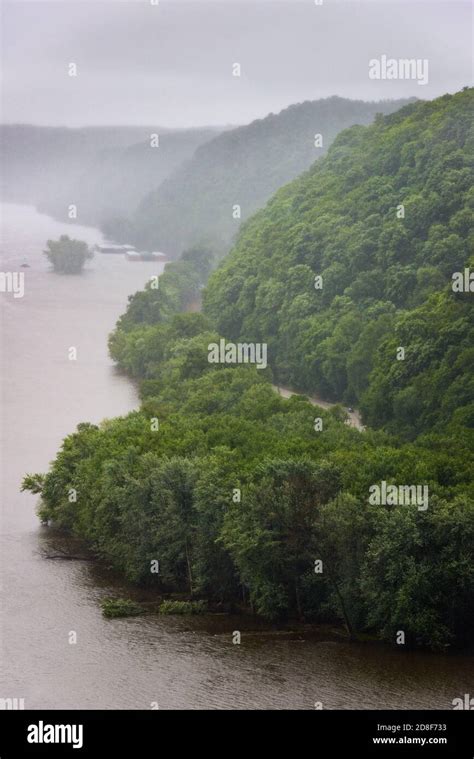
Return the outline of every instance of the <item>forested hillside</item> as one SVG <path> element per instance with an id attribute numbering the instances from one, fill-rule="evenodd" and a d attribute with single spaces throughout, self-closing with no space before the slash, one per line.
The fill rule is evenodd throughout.
<path id="1" fill-rule="evenodd" d="M 315 163 L 307 173 L 279 191 L 266 207 L 244 226 L 235 248 L 211 278 L 204 300 L 206 313 L 225 337 L 268 342 L 270 360 L 277 381 L 297 389 L 361 405 L 366 422 L 411 437 L 432 427 L 443 429 L 452 422 L 463 427 L 473 424 L 472 335 L 472 294 L 452 292 L 452 273 L 464 271 L 472 254 L 472 225 L 473 89 L 430 102 L 410 104 L 393 115 L 378 118 L 371 127 L 354 127 L 339 134 L 327 157 Z M 397 348 L 405 348 L 405 359 L 397 360 Z"/>
<path id="2" fill-rule="evenodd" d="M 276 190 L 306 169 L 319 157 L 324 154 L 338 132 L 354 124 L 369 124 L 377 113 L 392 113 L 408 101 L 393 101 L 367 102 L 333 97 L 327 99 L 293 105 L 281 112 L 224 133 L 200 147 L 189 161 L 170 176 L 161 186 L 142 201 L 137 212 L 131 219 L 133 227 L 132 238 L 139 246 L 162 249 L 169 255 L 178 256 L 185 249 L 194 245 L 210 244 L 223 254 L 239 228 L 240 221 L 247 218 L 265 203 Z M 236 205 L 240 206 L 240 217 L 235 209 Z M 321 136 L 321 143 L 315 138 L 316 134 Z"/>
<path id="3" fill-rule="evenodd" d="M 472 645 L 474 638 L 474 530 L 472 398 L 472 309 L 470 292 L 453 292 L 451 276 L 468 263 L 472 89 L 431 102 L 414 104 L 367 127 L 353 127 L 340 135 L 326 157 L 299 179 L 278 192 L 267 207 L 246 223 L 233 250 L 209 279 L 202 313 L 178 313 L 200 290 L 211 266 L 211 257 L 203 248 L 188 250 L 182 260 L 168 265 L 158 284 L 134 296 L 110 339 L 110 354 L 125 371 L 140 380 L 141 410 L 97 425 L 84 424 L 67 437 L 48 474 L 27 475 L 23 486 L 41 495 L 40 516 L 86 539 L 99 556 L 134 582 L 156 588 L 158 593 L 210 600 L 226 609 L 245 608 L 272 620 L 297 619 L 314 622 L 344 622 L 349 633 L 379 635 L 394 644 L 401 630 L 408 645 L 439 647 Z M 319 391 L 337 399 L 360 399 L 368 427 L 362 432 L 347 427 L 341 407 L 324 411 L 300 396 L 285 401 L 270 387 L 275 378 L 296 388 Z M 221 338 L 268 343 L 269 368 L 209 363 L 209 346 Z M 398 501 L 374 502 L 368 495 L 383 482 L 397 488 L 423 488 L 427 495 L 423 504 Z M 160 558 L 160 575 L 150 573 L 150 561 Z M 71 503 L 71 489 L 80 495 Z"/>
<path id="4" fill-rule="evenodd" d="M 343 622 L 352 635 L 370 631 L 394 642 L 398 630 L 405 631 L 407 645 L 460 646 L 473 642 L 474 622 L 469 612 L 473 597 L 474 499 L 470 498 L 472 457 L 468 440 L 435 438 L 404 445 L 382 432 L 358 432 L 339 421 L 339 411 L 324 412 L 298 396 L 286 401 L 273 392 L 268 378 L 253 367 L 208 364 L 208 345 L 219 337 L 202 313 L 170 315 L 165 322 L 117 332 L 111 340 L 112 354 L 135 376 L 141 377 L 142 409 L 125 417 L 105 421 L 99 426 L 85 423 L 67 437 L 48 474 L 26 476 L 24 486 L 41 495 L 40 517 L 87 540 L 98 556 L 132 582 L 155 588 L 159 594 L 179 593 L 178 598 L 204 598 L 224 609 L 251 609 L 270 620 L 300 619 L 316 622 Z M 369 487 L 383 479 L 391 483 L 424 483 L 430 490 L 429 508 L 422 511 L 415 506 L 379 506 L 368 503 Z M 151 561 L 160 560 L 160 574 L 150 574 Z M 322 421 L 321 432 L 314 431 L 315 415 Z"/>
<path id="5" fill-rule="evenodd" d="M 33 204 L 41 210 L 59 218 L 67 220 L 68 206 L 74 203 L 77 207 L 77 221 L 88 224 L 108 226 L 113 221 L 113 230 L 126 237 L 127 226 L 121 220 L 135 208 L 148 192 L 155 188 L 183 161 L 190 157 L 198 145 L 216 135 L 217 129 L 195 129 L 171 131 L 154 127 L 137 127 L 55 128 L 24 125 L 2 125 L 0 130 L 2 145 L 2 177 L 1 196 L 4 201 Z M 159 134 L 159 146 L 151 148 L 150 134 Z"/>

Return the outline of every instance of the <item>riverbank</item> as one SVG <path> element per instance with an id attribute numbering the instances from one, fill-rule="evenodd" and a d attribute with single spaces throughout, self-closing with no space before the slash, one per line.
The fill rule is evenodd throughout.
<path id="1" fill-rule="evenodd" d="M 187 617 L 157 615 L 123 619 L 104 619 L 99 602 L 107 596 L 127 596 L 131 586 L 94 560 L 48 560 L 46 556 L 58 553 L 57 535 L 51 529 L 40 526 L 36 514 L 37 496 L 18 492 L 25 471 L 45 471 L 65 436 L 70 434 L 79 422 L 94 422 L 128 413 L 139 406 L 135 385 L 115 368 L 107 354 L 107 336 L 126 306 L 128 295 L 143 287 L 144 263 L 138 271 L 121 257 L 96 256 L 80 277 L 59 277 L 50 272 L 42 252 L 45 240 L 65 233 L 93 243 L 101 239 L 96 229 L 64 227 L 28 207 L 4 208 L 3 248 L 9 271 L 26 256 L 33 265 L 27 272 L 24 299 L 6 299 L 1 331 L 5 346 L 2 424 L 2 572 L 4 585 L 2 630 L 3 658 L 2 697 L 24 697 L 26 709 L 147 709 L 157 700 L 161 709 L 314 709 L 314 700 L 321 700 L 325 709 L 346 708 L 380 709 L 452 708 L 452 698 L 466 692 L 474 677 L 474 663 L 470 656 L 407 652 L 381 644 L 362 644 L 333 639 L 330 630 L 322 630 L 320 637 L 304 632 L 296 637 L 277 634 L 257 620 L 219 614 Z M 69 346 L 79 347 L 77 363 L 66 359 Z M 240 646 L 232 644 L 232 634 L 236 630 L 243 632 Z M 63 538 L 73 553 L 79 551 L 70 538 Z M 76 632 L 76 644 L 70 644 L 70 631 Z"/>

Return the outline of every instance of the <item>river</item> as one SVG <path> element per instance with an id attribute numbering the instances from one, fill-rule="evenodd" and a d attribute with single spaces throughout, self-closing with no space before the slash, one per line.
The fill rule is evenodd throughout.
<path id="1" fill-rule="evenodd" d="M 82 421 L 97 422 L 103 418 L 128 412 L 139 404 L 134 386 L 116 371 L 107 354 L 107 335 L 126 306 L 127 296 L 142 287 L 151 274 L 161 273 L 153 263 L 133 263 L 114 255 L 96 255 L 81 276 L 58 276 L 51 272 L 42 251 L 47 239 L 66 233 L 92 243 L 102 241 L 98 230 L 59 223 L 27 206 L 3 204 L 2 271 L 25 271 L 25 297 L 19 298 L 1 292 L 2 320 L 2 513 L 1 536 L 2 580 L 2 662 L 0 698 L 24 698 L 26 708 L 149 709 L 154 701 L 163 709 L 227 709 L 231 708 L 312 709 L 317 701 L 325 708 L 451 708 L 452 699 L 473 691 L 474 665 L 472 657 L 405 652 L 373 643 L 349 644 L 327 629 L 313 634 L 304 629 L 294 636 L 267 629 L 251 620 L 221 616 L 197 618 L 154 617 L 107 620 L 101 616 L 100 598 L 117 592 L 121 584 L 93 562 L 46 559 L 63 540 L 50 529 L 39 525 L 35 512 L 36 496 L 18 491 L 23 473 L 45 471 L 63 437 Z M 232 645 L 232 631 L 242 630 L 242 645 Z M 77 348 L 77 361 L 67 360 L 70 346 Z M 69 644 L 70 631 L 76 632 L 77 643 Z M 31 268 L 18 269 L 25 257 Z"/>

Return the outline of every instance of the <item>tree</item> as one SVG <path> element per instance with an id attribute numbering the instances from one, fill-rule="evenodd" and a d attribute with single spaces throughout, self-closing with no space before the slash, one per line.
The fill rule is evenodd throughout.
<path id="1" fill-rule="evenodd" d="M 239 570 L 242 583 L 250 588 L 250 596 L 259 613 L 271 619 L 281 617 L 289 612 L 304 617 L 301 579 L 320 557 L 315 539 L 315 528 L 321 506 L 336 495 L 340 487 L 340 475 L 337 468 L 325 462 L 316 465 L 308 460 L 279 460 L 273 459 L 258 467 L 252 485 L 243 491 L 242 502 L 232 506 L 224 517 L 223 540 Z"/>
<path id="2" fill-rule="evenodd" d="M 361 576 L 361 591 L 368 610 L 368 622 L 382 630 L 385 637 L 394 640 L 397 630 L 404 630 L 408 643 L 426 644 L 433 648 L 443 648 L 455 639 L 467 641 L 472 640 L 474 621 L 472 613 L 472 601 L 474 593 L 473 553 L 474 537 L 474 502 L 467 496 L 462 496 L 449 503 L 436 497 L 430 498 L 430 506 L 426 513 L 420 513 L 414 508 L 402 506 L 388 508 L 380 507 L 376 532 L 368 547 Z"/>
<path id="3" fill-rule="evenodd" d="M 93 258 L 93 251 L 89 249 L 86 242 L 72 239 L 66 235 L 62 235 L 57 241 L 47 240 L 47 249 L 44 253 L 57 273 L 66 274 L 76 274 L 81 272 L 86 261 Z"/>

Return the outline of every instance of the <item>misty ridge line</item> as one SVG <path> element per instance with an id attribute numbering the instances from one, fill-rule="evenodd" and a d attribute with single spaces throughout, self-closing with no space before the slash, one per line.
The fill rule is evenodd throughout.
<path id="1" fill-rule="evenodd" d="M 74 220 L 67 215 L 69 207 L 75 205 L 74 221 L 99 226 L 107 237 L 123 243 L 132 243 L 147 250 L 161 249 L 175 258 L 189 245 L 207 239 L 220 256 L 226 252 L 240 222 L 264 205 L 274 191 L 296 177 L 325 152 L 338 132 L 356 123 L 367 124 L 380 112 L 391 112 L 416 99 L 365 101 L 332 96 L 315 101 L 305 100 L 241 126 L 180 129 L 137 127 L 101 127 L 71 128 L 4 125 L 0 128 L 4 142 L 5 170 L 1 193 L 4 200 L 32 203 L 41 211 L 61 220 Z M 185 233 L 181 222 L 184 213 L 190 217 L 189 231 Z M 314 140 L 319 131 L 320 143 Z"/>
<path id="2" fill-rule="evenodd" d="M 120 123 L 112 121 L 108 123 L 100 124 L 86 123 L 79 125 L 36 123 L 32 121 L 21 121 L 0 119 L 0 128 L 25 129 L 34 129 L 56 134 L 65 133 L 70 135 L 83 133 L 90 134 L 96 133 L 100 137 L 110 130 L 119 132 L 123 132 L 124 138 L 129 132 L 132 137 L 143 132 L 142 138 L 137 144 L 146 142 L 150 132 L 158 132 L 163 135 L 174 135 L 196 130 L 227 131 L 258 124 L 300 106 L 333 101 L 344 101 L 350 103 L 364 103 L 368 105 L 385 104 L 400 102 L 414 102 L 423 98 L 414 95 L 403 97 L 352 98 L 335 93 L 321 98 L 307 98 L 289 102 L 280 109 L 271 110 L 261 116 L 248 120 L 226 123 L 214 123 L 206 122 L 199 124 L 184 124 L 177 126 L 170 126 L 163 123 L 144 122 L 143 124 Z M 371 68 L 373 61 L 368 61 Z"/>

